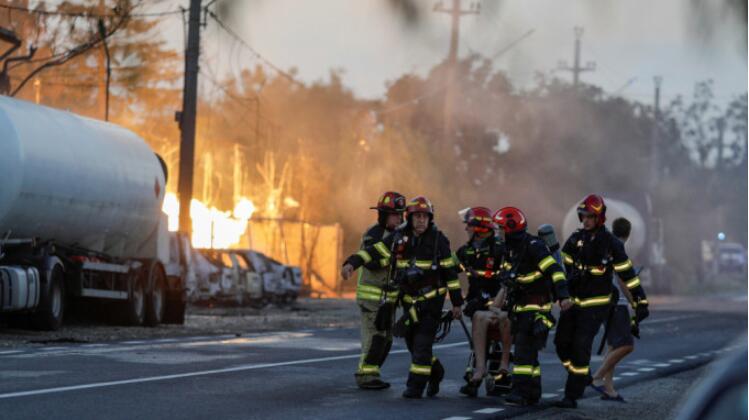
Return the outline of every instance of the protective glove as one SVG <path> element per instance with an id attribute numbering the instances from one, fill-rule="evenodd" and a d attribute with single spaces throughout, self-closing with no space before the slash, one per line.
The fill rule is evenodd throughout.
<path id="1" fill-rule="evenodd" d="M 639 339 L 640 339 L 640 334 L 639 325 L 636 320 L 636 317 L 632 317 L 631 322 L 631 332 L 633 336 Z"/>

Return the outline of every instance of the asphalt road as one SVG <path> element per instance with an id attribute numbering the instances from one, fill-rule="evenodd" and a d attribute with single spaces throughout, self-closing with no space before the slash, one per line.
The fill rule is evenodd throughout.
<path id="1" fill-rule="evenodd" d="M 410 358 L 402 342 L 397 342 L 383 370 L 383 376 L 394 385 L 387 391 L 362 391 L 356 388 L 352 376 L 358 361 L 358 329 L 332 329 L 217 336 L 211 336 L 22 348 L 0 351 L 0 418 L 20 418 L 109 418 L 356 418 L 399 419 L 428 418 L 443 419 L 507 417 L 525 413 L 529 410 L 503 406 L 500 399 L 481 395 L 479 399 L 468 399 L 458 393 L 469 349 L 460 327 L 455 324 L 449 337 L 434 348 L 448 371 L 439 396 L 416 401 L 401 398 Z M 737 347 L 736 340 L 747 332 L 747 313 L 729 314 L 687 311 L 655 311 L 642 327 L 642 337 L 635 351 L 617 371 L 619 384 L 628 385 L 656 379 L 700 366 Z M 565 374 L 553 352 L 552 339 L 541 357 L 544 397 L 540 406 L 531 410 L 543 410 L 561 395 Z M 600 356 L 592 362 L 594 368 L 600 361 Z M 586 409 L 584 399 L 579 410 Z"/>

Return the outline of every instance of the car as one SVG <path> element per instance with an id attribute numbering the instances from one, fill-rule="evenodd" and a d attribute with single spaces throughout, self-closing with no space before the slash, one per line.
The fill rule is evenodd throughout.
<path id="1" fill-rule="evenodd" d="M 261 304 L 264 294 L 263 281 L 253 264 L 242 253 L 231 250 L 201 249 L 199 251 L 213 266 L 217 267 L 217 271 L 209 275 L 207 281 L 203 280 L 200 289 L 200 300 L 210 299 L 227 302 L 233 302 L 239 305 L 246 303 L 251 304 Z"/>
<path id="2" fill-rule="evenodd" d="M 287 266 L 259 252 L 252 250 L 242 250 L 241 253 L 251 261 L 261 275 L 264 289 L 264 298 L 266 302 L 285 303 L 289 303 L 294 301 L 298 297 L 302 282 L 302 272 L 300 268 L 295 266 Z"/>

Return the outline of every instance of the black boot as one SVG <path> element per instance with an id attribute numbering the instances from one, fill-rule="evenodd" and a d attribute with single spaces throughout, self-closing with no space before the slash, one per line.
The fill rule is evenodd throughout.
<path id="1" fill-rule="evenodd" d="M 444 377 L 445 372 L 443 367 L 439 360 L 436 360 L 432 365 L 430 377 L 427 388 L 427 396 L 431 397 L 436 396 L 439 392 L 439 386 Z"/>
<path id="2" fill-rule="evenodd" d="M 495 375 L 493 387 L 486 394 L 493 396 L 498 396 L 505 395 L 511 392 L 512 388 L 512 376 L 507 370 L 501 369 L 496 377 Z"/>
<path id="3" fill-rule="evenodd" d="M 555 403 L 554 406 L 560 408 L 565 408 L 572 409 L 577 408 L 577 404 L 575 400 L 566 396 L 563 399 Z"/>
<path id="4" fill-rule="evenodd" d="M 386 389 L 390 387 L 390 383 L 383 381 L 379 378 L 375 378 L 368 381 L 359 384 L 359 388 L 367 390 L 381 390 Z"/>
<path id="5" fill-rule="evenodd" d="M 520 393 L 514 391 L 505 398 L 505 404 L 513 406 L 521 406 L 521 407 L 534 405 L 538 403 L 538 400 L 529 399 L 521 395 Z"/>
<path id="6" fill-rule="evenodd" d="M 478 391 L 482 382 L 480 381 L 470 381 L 460 388 L 459 392 L 469 397 L 474 398 L 478 396 Z"/>
<path id="7" fill-rule="evenodd" d="M 404 398 L 413 399 L 418 399 L 422 398 L 423 389 L 419 389 L 410 387 L 404 391 L 402 395 Z"/>

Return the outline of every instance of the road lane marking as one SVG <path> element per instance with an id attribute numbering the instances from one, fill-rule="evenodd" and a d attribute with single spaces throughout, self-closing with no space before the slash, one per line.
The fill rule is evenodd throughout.
<path id="1" fill-rule="evenodd" d="M 138 344 L 142 344 L 146 343 L 146 341 L 140 340 L 137 340 L 133 341 L 125 341 L 120 343 L 120 344 L 127 345 Z"/>
<path id="2" fill-rule="evenodd" d="M 643 322 L 642 326 L 645 326 L 660 323 L 669 322 L 686 319 L 701 317 L 701 315 L 685 315 L 683 316 L 675 316 L 663 318 L 648 320 L 647 322 Z"/>
<path id="3" fill-rule="evenodd" d="M 155 376 L 103 382 L 48 388 L 33 390 L 13 392 L 0 394 L 0 399 L 6 399 L 37 395 L 57 393 L 88 389 L 109 387 L 139 383 L 153 382 L 193 377 L 270 368 L 284 366 L 299 365 L 360 358 L 360 354 L 353 354 L 287 361 L 285 362 L 250 364 L 218 369 L 206 370 L 167 375 Z M 437 345 L 433 346 L 433 349 L 442 349 L 469 345 L 466 341 L 454 343 Z M 390 354 L 397 354 L 408 353 L 407 349 L 390 351 Z"/>
<path id="4" fill-rule="evenodd" d="M 20 350 L 8 350 L 6 351 L 0 351 L 0 355 L 9 354 L 15 354 L 23 352 Z"/>
<path id="5" fill-rule="evenodd" d="M 671 359 L 667 362 L 672 363 L 682 363 L 685 361 L 682 359 Z"/>
<path id="6" fill-rule="evenodd" d="M 441 420 L 469 420 L 472 418 L 470 417 L 465 417 L 455 416 L 451 416 L 453 417 L 448 417 Z"/>
<path id="7" fill-rule="evenodd" d="M 542 393 L 542 398 L 547 399 L 549 399 L 557 397 L 560 394 L 554 393 L 544 393 L 543 395 Z"/>
<path id="8" fill-rule="evenodd" d="M 654 368 L 642 367 L 644 368 L 639 368 L 638 371 L 643 372 L 650 372 L 655 370 L 655 368 Z"/>
<path id="9" fill-rule="evenodd" d="M 615 381 L 622 379 L 620 378 L 622 377 L 617 376 L 615 376 L 611 379 Z"/>
<path id="10" fill-rule="evenodd" d="M 505 410 L 502 408 L 486 408 L 482 409 L 473 411 L 474 413 L 483 414 L 492 414 L 500 412 Z"/>
<path id="11" fill-rule="evenodd" d="M 689 355 L 684 357 L 687 359 L 692 360 L 699 358 L 697 357 L 699 356 L 693 355 Z"/>
<path id="12" fill-rule="evenodd" d="M 661 368 L 669 367 L 671 365 L 668 363 L 657 363 L 653 365 L 653 366 Z"/>
<path id="13" fill-rule="evenodd" d="M 636 376 L 640 374 L 637 372 L 625 372 L 620 375 L 625 376 Z"/>

